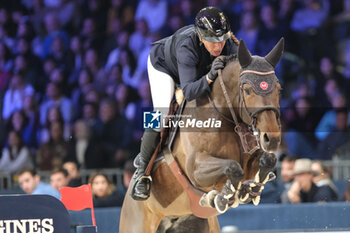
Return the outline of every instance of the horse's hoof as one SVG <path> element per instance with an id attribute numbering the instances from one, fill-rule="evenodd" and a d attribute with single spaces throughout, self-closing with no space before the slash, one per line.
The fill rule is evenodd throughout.
<path id="1" fill-rule="evenodd" d="M 219 192 L 216 190 L 211 190 L 211 191 L 205 194 L 203 194 L 199 202 L 199 204 L 203 207 L 210 207 L 215 208 L 214 199 L 216 195 L 218 195 Z"/>
<path id="2" fill-rule="evenodd" d="M 249 197 L 249 193 L 246 193 L 245 196 L 240 196 L 239 198 L 240 202 L 244 203 L 245 202 L 246 202 Z"/>
<path id="3" fill-rule="evenodd" d="M 254 178 L 254 182 L 259 183 L 260 181 L 260 171 L 259 169 Z"/>
<path id="4" fill-rule="evenodd" d="M 230 205 L 231 208 L 235 208 L 239 206 L 240 202 L 239 203 L 238 193 L 238 191 L 235 196 L 234 202 Z"/>
<path id="5" fill-rule="evenodd" d="M 224 213 L 228 208 L 228 200 L 226 199 L 221 195 L 217 195 L 214 199 L 214 202 L 216 210 L 220 213 Z"/>
<path id="6" fill-rule="evenodd" d="M 260 203 L 260 196 L 256 196 L 256 197 L 252 199 L 253 204 L 256 206 Z"/>
<path id="7" fill-rule="evenodd" d="M 237 198 L 235 201 L 231 206 L 231 208 L 237 208 L 239 206 L 239 202 Z"/>

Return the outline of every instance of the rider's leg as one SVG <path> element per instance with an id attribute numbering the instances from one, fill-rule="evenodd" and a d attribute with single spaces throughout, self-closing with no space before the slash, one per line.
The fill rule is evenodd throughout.
<path id="1" fill-rule="evenodd" d="M 146 129 L 142 138 L 140 156 L 140 162 L 136 172 L 136 180 L 132 194 L 132 197 L 136 200 L 145 200 L 149 197 L 150 193 L 150 189 L 151 181 L 150 177 L 145 177 L 145 172 L 146 168 L 157 145 L 159 141 L 160 135 L 160 130 Z M 167 74 L 163 72 L 156 70 L 152 65 L 148 57 L 148 72 L 153 105 L 155 111 L 160 111 L 163 117 L 167 115 L 169 106 L 174 94 L 175 84 L 172 78 Z"/>

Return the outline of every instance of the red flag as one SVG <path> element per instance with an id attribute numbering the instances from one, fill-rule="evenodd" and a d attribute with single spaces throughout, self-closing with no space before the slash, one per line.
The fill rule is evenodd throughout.
<path id="1" fill-rule="evenodd" d="M 64 187 L 60 189 L 61 197 L 61 201 L 65 206 L 67 210 L 79 211 L 87 208 L 91 208 L 93 225 L 95 226 L 95 219 L 93 207 L 92 193 L 90 184 L 86 184 L 88 185 L 83 185 L 75 188 L 69 187 Z"/>

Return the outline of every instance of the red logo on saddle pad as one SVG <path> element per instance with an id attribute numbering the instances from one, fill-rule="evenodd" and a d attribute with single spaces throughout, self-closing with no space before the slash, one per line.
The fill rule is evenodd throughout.
<path id="1" fill-rule="evenodd" d="M 268 87 L 268 83 L 266 82 L 261 82 L 260 85 L 261 89 L 266 90 Z"/>

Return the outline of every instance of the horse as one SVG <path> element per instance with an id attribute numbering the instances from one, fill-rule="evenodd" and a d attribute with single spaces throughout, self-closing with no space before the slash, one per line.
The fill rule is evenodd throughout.
<path id="1" fill-rule="evenodd" d="M 281 138 L 281 131 L 279 111 L 279 94 L 281 87 L 275 74 L 274 70 L 283 53 L 284 39 L 282 38 L 265 57 L 252 56 L 242 39 L 239 44 L 237 55 L 227 58 L 219 57 L 226 61 L 226 65 L 213 85 L 211 92 L 195 100 L 187 102 L 182 112 L 183 116 L 189 115 L 203 119 L 214 118 L 222 123 L 221 127 L 210 130 L 187 130 L 180 127 L 173 141 L 171 154 L 178 170 L 174 171 L 170 163 L 163 158 L 155 164 L 152 171 L 152 184 L 150 197 L 145 201 L 136 201 L 131 198 L 130 194 L 134 179 L 130 184 L 122 206 L 119 229 L 119 233 L 155 233 L 161 220 L 165 217 L 180 217 L 194 215 L 205 220 L 204 227 L 196 232 L 215 233 L 220 232 L 220 227 L 216 216 L 223 213 L 230 207 L 234 207 L 252 201 L 256 206 L 259 202 L 261 192 L 265 183 L 274 178 L 272 173 L 277 160 L 273 152 L 278 149 Z M 203 193 L 200 199 L 195 201 L 203 209 L 195 211 L 193 204 L 188 186 Z M 247 140 L 253 137 L 256 141 L 252 149 Z M 210 116 L 203 114 L 203 110 L 209 110 Z M 208 210 L 211 214 L 205 215 L 201 210 Z M 182 173 L 183 177 L 179 179 L 176 173 Z M 181 179 L 188 181 L 187 185 L 182 184 Z"/>

